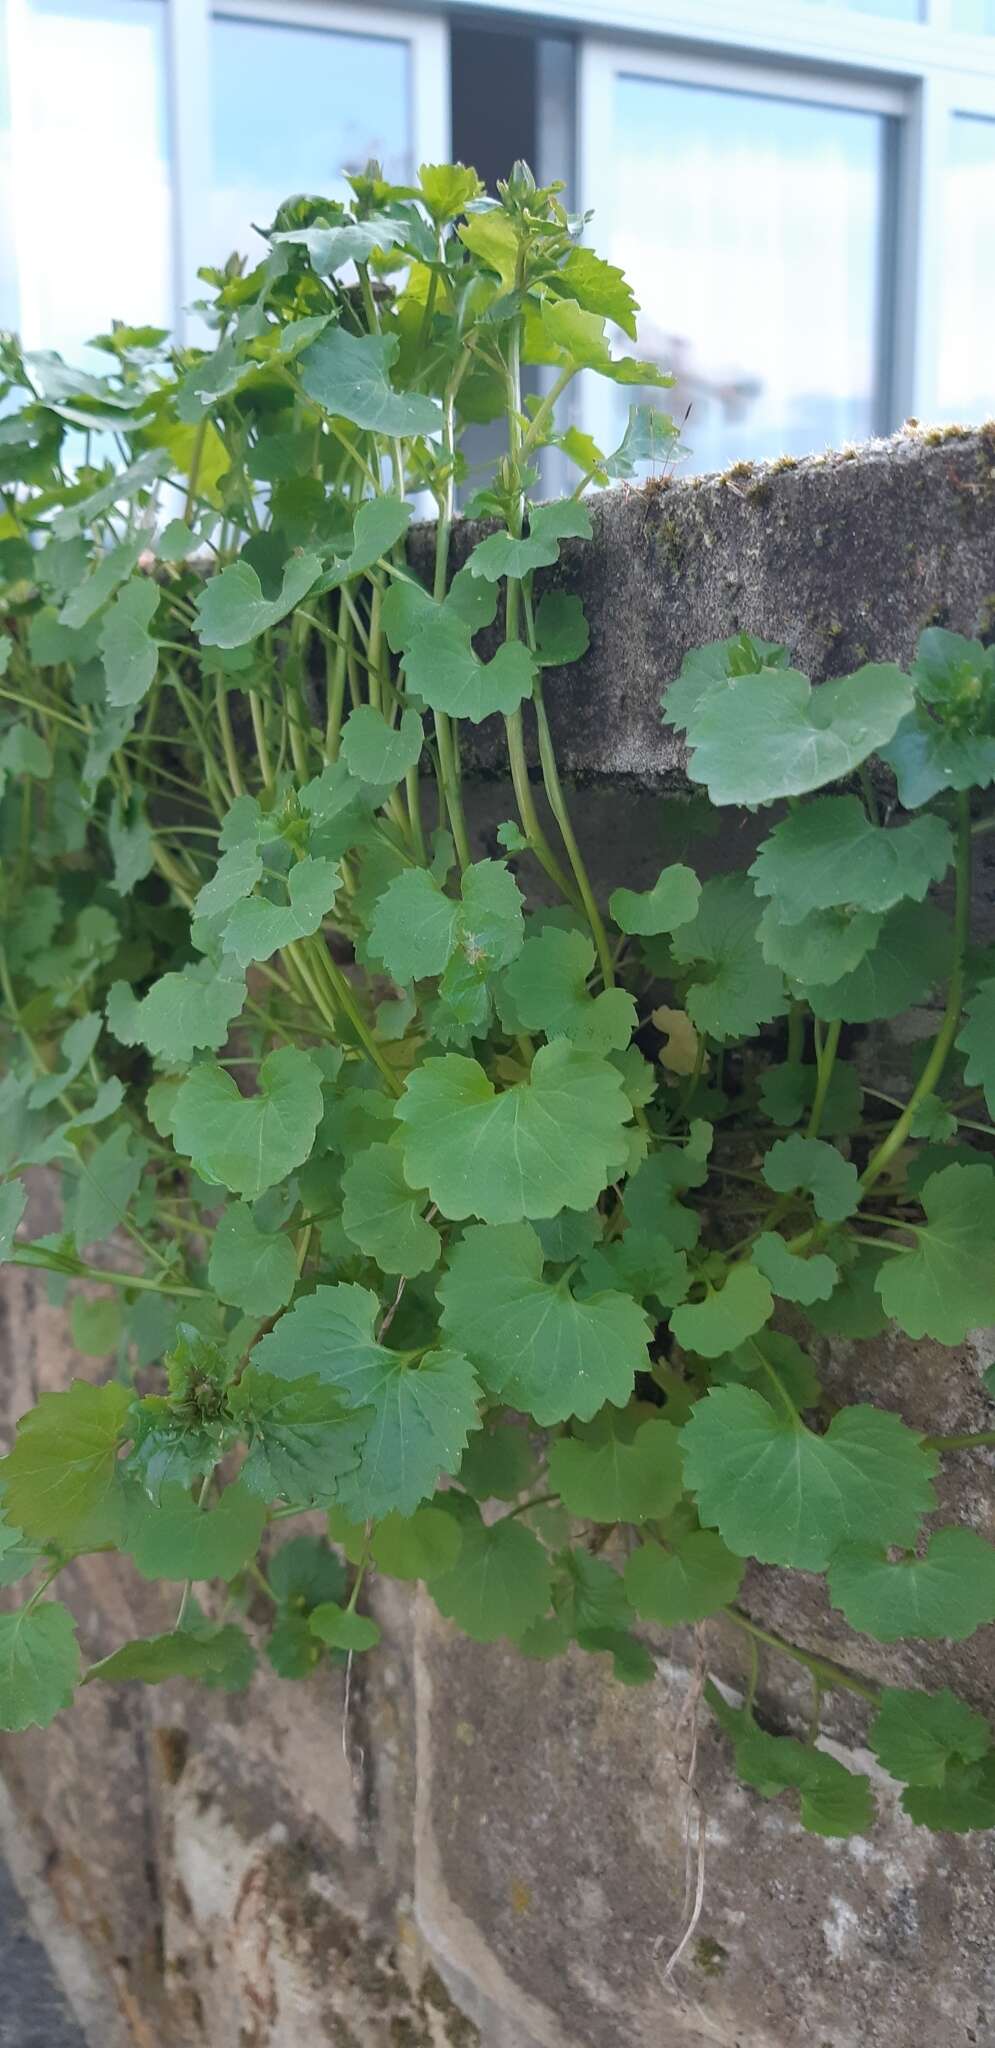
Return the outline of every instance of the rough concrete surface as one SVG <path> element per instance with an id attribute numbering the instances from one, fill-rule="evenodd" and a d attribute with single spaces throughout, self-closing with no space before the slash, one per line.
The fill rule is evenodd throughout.
<path id="1" fill-rule="evenodd" d="M 866 1710 L 836 1694 L 824 1706 L 826 1737 L 843 1759 L 875 1774 L 882 1814 L 869 1840 L 843 1844 L 801 1834 L 786 1802 L 767 1804 L 737 1785 L 706 1716 L 698 1775 L 706 1826 L 706 1904 L 694 1941 L 669 1982 L 664 1969 L 682 1923 L 685 1877 L 680 1774 L 697 1645 L 689 1630 L 656 1640 L 659 1682 L 635 1692 L 614 1685 L 601 1658 L 576 1655 L 546 1666 L 460 1639 L 425 1597 L 384 1585 L 373 1593 L 385 1639 L 356 1672 L 347 1720 L 341 1673 L 291 1687 L 262 1669 L 244 1698 L 185 1686 L 93 1688 L 49 1729 L 0 1741 L 0 1767 L 31 1863 L 17 1883 L 45 1896 L 49 1915 L 32 1913 L 92 2048 L 513 2048 L 977 2048 L 995 2048 L 992 1840 L 928 1835 L 903 1820 L 892 1788 L 865 1753 Z M 989 632 L 995 618 L 995 430 L 913 433 L 863 452 L 612 494 L 596 506 L 594 544 L 567 548 L 558 579 L 583 593 L 593 638 L 585 662 L 547 676 L 550 713 L 600 879 L 646 886 L 664 858 L 679 859 L 680 805 L 661 805 L 655 791 L 681 788 L 680 754 L 659 723 L 658 697 L 689 647 L 742 628 L 788 642 L 817 679 L 874 658 L 907 658 L 925 623 Z M 756 1568 L 743 1596 L 753 1616 L 812 1649 L 902 1682 L 956 1685 L 973 1704 L 995 1713 L 994 1629 L 963 1645 L 870 1647 L 828 1610 L 819 1581 Z M 827 1352 L 823 1372 L 840 1399 L 884 1399 L 937 1430 L 980 1424 L 979 1367 L 995 1356 L 995 1337 L 954 1350 L 892 1338 Z M 7 1271 L 0 1289 L 0 1440 L 42 1388 L 98 1371 L 74 1355 L 40 1273 Z M 113 1558 L 94 1557 L 75 1567 L 66 1590 L 91 1653 L 165 1625 L 172 1601 Z M 993 1534 L 992 1456 L 974 1453 L 951 1463 L 944 1508 Z M 800 1730 L 811 1705 L 806 1682 L 775 1656 L 763 1659 L 760 1698 L 774 1725 Z M 481 728 L 473 758 L 496 779 L 481 794 L 484 843 L 510 811 L 494 736 Z M 706 1632 L 710 1666 L 734 1693 L 744 1680 L 740 1638 L 716 1625 Z M 758 823 L 731 815 L 715 864 L 747 859 Z M 59 1941 L 90 1961 L 92 1984 L 58 1960 Z M 864 1053 L 883 1077 L 899 1054 L 885 1041 Z M 41 1182 L 36 1228 L 54 1227 L 51 1184 Z M 57 2048 L 56 2005 L 39 2004 L 46 2048 Z M 473 536 L 456 532 L 457 561 Z"/>

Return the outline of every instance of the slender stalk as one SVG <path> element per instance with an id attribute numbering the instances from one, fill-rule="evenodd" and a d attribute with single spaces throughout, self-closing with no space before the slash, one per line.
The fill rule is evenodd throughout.
<path id="1" fill-rule="evenodd" d="M 903 1111 L 870 1159 L 861 1180 L 862 1191 L 869 1190 L 907 1138 L 918 1106 L 935 1088 L 941 1077 L 958 1031 L 963 1001 L 966 954 L 970 929 L 971 865 L 971 836 L 969 795 L 965 792 L 958 795 L 958 832 L 957 837 L 953 959 L 944 1016 L 929 1057 Z"/>
<path id="2" fill-rule="evenodd" d="M 828 1689 L 832 1688 L 847 1690 L 875 1705 L 879 1704 L 880 1696 L 878 1689 L 868 1684 L 832 1661 L 806 1652 L 775 1632 L 763 1628 L 757 1624 L 737 1606 L 730 1605 L 721 1610 L 723 1616 L 754 1639 L 783 1654 L 802 1665 Z"/>

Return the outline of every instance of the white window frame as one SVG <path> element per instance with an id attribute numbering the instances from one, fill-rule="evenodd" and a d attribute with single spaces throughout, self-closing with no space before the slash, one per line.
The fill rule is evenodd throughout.
<path id="1" fill-rule="evenodd" d="M 789 22 L 777 0 L 756 8 L 747 27 L 740 19 L 735 48 L 727 45 L 731 8 L 701 0 L 690 49 L 686 14 L 680 39 L 645 41 L 584 37 L 581 54 L 579 116 L 580 206 L 610 218 L 612 187 L 611 140 L 606 117 L 616 77 L 627 74 L 882 112 L 900 123 L 893 246 L 882 251 L 880 314 L 892 343 L 886 425 L 896 427 L 909 415 L 928 422 L 934 412 L 942 259 L 943 181 L 952 119 L 963 113 L 995 118 L 995 36 L 974 36 L 935 25 L 938 9 L 947 17 L 947 0 L 929 0 L 934 21 L 905 25 L 793 1 Z M 654 26 L 677 12 L 667 4 L 653 7 Z M 819 19 L 799 32 L 799 18 L 810 13 Z"/>
<path id="2" fill-rule="evenodd" d="M 166 0 L 169 18 L 171 158 L 174 199 L 174 267 L 177 334 L 192 338 L 195 325 L 183 309 L 198 267 L 219 260 L 220 251 L 210 246 L 205 197 L 212 185 L 211 86 L 211 18 L 216 15 L 408 42 L 411 55 L 411 110 L 414 163 L 448 160 L 450 131 L 448 23 L 442 16 L 407 9 L 354 4 L 346 0 L 212 0 Z"/>

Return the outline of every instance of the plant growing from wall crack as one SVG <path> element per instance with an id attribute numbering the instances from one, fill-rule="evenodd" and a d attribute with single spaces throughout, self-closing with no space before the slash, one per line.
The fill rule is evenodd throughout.
<path id="1" fill-rule="evenodd" d="M 939 1463 L 995 1446 L 995 1431 L 930 1437 L 876 1398 L 839 1408 L 812 1357 L 825 1334 L 869 1341 L 887 1328 L 952 1346 L 995 1316 L 995 977 L 970 931 L 971 848 L 995 774 L 995 651 L 934 628 L 908 671 L 880 662 L 814 690 L 784 648 L 741 635 L 690 654 L 662 698 L 703 798 L 665 807 L 674 841 L 729 805 L 756 813 L 751 865 L 704 879 L 683 859 L 599 902 L 576 837 L 544 706 L 544 673 L 585 653 L 584 611 L 555 570 L 591 533 L 589 494 L 673 449 L 670 421 L 641 401 L 613 455 L 556 417 L 558 400 L 581 374 L 643 388 L 668 379 L 608 344 L 609 326 L 635 336 L 635 303 L 622 275 L 583 245 L 558 196 L 518 165 L 494 201 L 463 166 L 424 167 L 414 188 L 388 186 L 374 166 L 352 181 L 353 205 L 299 198 L 281 207 L 259 265 L 203 272 L 213 348 L 174 349 L 158 330 L 116 326 L 98 341 L 108 369 L 85 373 L 4 340 L 0 362 L 0 759 L 4 864 L 0 959 L 6 1037 L 0 1235 L 10 1265 L 44 1269 L 95 1376 L 39 1396 L 0 1467 L 0 1582 L 18 1589 L 0 1620 L 0 1726 L 46 1725 L 82 1684 L 188 1676 L 245 1687 L 259 1646 L 288 1680 L 377 1643 L 363 1594 L 377 1573 L 424 1582 L 441 1613 L 482 1644 L 509 1637 L 531 1659 L 578 1647 L 636 1686 L 656 1671 L 639 1626 L 711 1623 L 809 1671 L 817 1708 L 806 1740 L 761 1725 L 752 1681 L 741 1706 L 707 1686 L 741 1778 L 763 1796 L 794 1795 L 804 1827 L 839 1836 L 871 1824 L 872 1790 L 817 1743 L 820 1698 L 839 1686 L 872 1705 L 871 1743 L 915 1822 L 955 1830 L 995 1825 L 995 1748 L 987 1722 L 951 1694 L 900 1690 L 771 1634 L 739 1595 L 748 1560 L 824 1576 L 830 1601 L 860 1639 L 962 1639 L 995 1618 L 995 1549 L 975 1528 L 935 1526 Z M 172 1628 L 88 1662 L 53 1581 L 79 1554 L 110 1549 L 176 1593 Z M 504 727 L 513 813 L 489 846 L 475 832 L 465 735 L 487 718 Z M 904 1088 L 887 1096 L 867 1080 L 866 1028 L 928 1002 L 939 1007 Z M 28 1166 L 62 1176 L 63 1231 L 32 1239 L 22 1225 Z M 464 429 L 503 418 L 508 444 L 492 475 L 468 476 Z M 571 495 L 539 503 L 539 462 L 550 448 L 577 471 Z M 489 527 L 451 572 L 457 490 Z M 436 509 L 434 540 L 406 547 L 415 502 Z"/>

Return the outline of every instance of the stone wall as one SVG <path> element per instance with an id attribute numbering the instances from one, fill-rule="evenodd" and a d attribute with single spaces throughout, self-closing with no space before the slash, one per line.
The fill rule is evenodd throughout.
<path id="1" fill-rule="evenodd" d="M 580 1653 L 545 1667 L 460 1638 L 425 1599 L 385 1584 L 373 1590 L 385 1640 L 357 1669 L 347 1715 L 341 1673 L 291 1687 L 262 1670 L 244 1699 L 187 1687 L 93 1689 L 51 1727 L 0 1743 L 14 1868 L 34 1871 L 35 1922 L 91 2042 L 102 2048 L 731 2048 L 995 2048 L 995 1946 L 990 1911 L 995 1847 L 990 1837 L 931 1836 L 905 1822 L 890 1784 L 862 1747 L 866 1724 L 860 1705 L 834 1694 L 823 1711 L 830 1747 L 876 1779 L 883 1814 L 869 1839 L 837 1843 L 802 1834 L 784 1805 L 764 1804 L 736 1784 L 706 1715 L 697 1777 L 706 1819 L 706 1906 L 693 1944 L 669 1982 L 664 1967 L 682 1924 L 685 1877 L 680 1770 L 696 1647 L 690 1632 L 657 1639 L 658 1683 L 630 1693 Z M 865 658 L 907 657 L 923 623 L 986 631 L 995 610 L 995 433 L 918 435 L 846 456 L 612 494 L 597 508 L 595 545 L 567 552 L 561 580 L 583 590 L 593 638 L 585 663 L 549 676 L 550 710 L 603 875 L 637 881 L 658 867 L 659 788 L 680 786 L 681 758 L 657 719 L 658 692 L 688 647 L 743 627 L 791 643 L 814 675 L 844 672 Z M 814 1650 L 900 1682 L 955 1685 L 973 1704 L 995 1713 L 994 1628 L 965 1645 L 876 1647 L 850 1636 L 813 1579 L 754 1569 L 743 1596 L 754 1617 Z M 977 1370 L 995 1351 L 982 1333 L 960 1352 L 886 1338 L 824 1359 L 825 1379 L 841 1399 L 886 1397 L 932 1429 L 966 1430 L 987 1420 Z M 43 1388 L 95 1370 L 70 1352 L 63 1314 L 48 1304 L 41 1274 L 7 1271 L 0 1300 L 0 1438 Z M 75 1567 L 67 1591 L 91 1653 L 168 1624 L 173 1603 L 115 1559 L 94 1557 Z M 995 1536 L 991 1453 L 949 1461 L 946 1509 Z M 774 1726 L 801 1728 L 811 1703 L 782 1659 L 765 1658 L 760 1699 Z M 742 1682 L 738 1644 L 716 1623 L 707 1629 L 709 1664 L 733 1690 Z M 53 1228 L 52 1187 L 39 1183 L 35 1228 Z M 475 752 L 485 772 L 499 759 L 485 730 Z M 499 787 L 485 798 L 495 822 L 509 813 Z"/>

